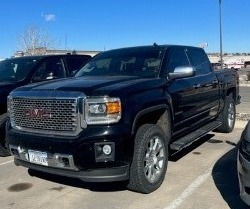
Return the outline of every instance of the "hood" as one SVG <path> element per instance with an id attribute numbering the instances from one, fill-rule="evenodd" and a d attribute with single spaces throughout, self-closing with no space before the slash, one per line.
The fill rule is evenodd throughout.
<path id="1" fill-rule="evenodd" d="M 121 93 L 130 93 L 134 91 L 145 91 L 148 89 L 156 88 L 160 86 L 165 82 L 159 82 L 160 78 L 143 78 L 131 76 L 108 76 L 106 77 L 87 77 L 69 78 L 56 80 L 33 84 L 18 88 L 17 91 L 63 91 L 80 92 L 84 93 L 88 96 L 96 96 L 114 94 Z"/>

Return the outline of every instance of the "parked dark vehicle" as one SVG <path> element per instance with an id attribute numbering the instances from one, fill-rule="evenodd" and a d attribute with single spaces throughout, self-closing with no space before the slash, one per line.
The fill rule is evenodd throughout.
<path id="1" fill-rule="evenodd" d="M 239 145 L 237 162 L 238 174 L 239 183 L 240 191 L 240 196 L 243 201 L 248 205 L 250 206 L 250 122 L 248 122 L 241 136 L 241 139 Z"/>
<path id="2" fill-rule="evenodd" d="M 38 82 L 47 80 L 60 78 L 71 77 L 92 57 L 88 55 L 72 55 L 66 54 L 64 55 L 52 55 L 30 56 L 6 59 L 6 60 L 0 62 L 0 156 L 8 156 L 9 154 L 5 145 L 5 125 L 7 117 L 7 97 L 10 92 L 16 88 L 30 83 Z"/>
<path id="3" fill-rule="evenodd" d="M 244 64 L 244 68 L 250 68 L 250 61 L 245 61 Z"/>
<path id="4" fill-rule="evenodd" d="M 15 164 L 24 166 L 31 169 L 66 176 L 78 178 L 84 181 L 96 182 L 127 181 L 129 189 L 143 193 L 149 193 L 157 189 L 163 182 L 167 168 L 170 149 L 178 152 L 208 132 L 215 129 L 222 132 L 232 132 L 235 122 L 235 106 L 240 100 L 238 84 L 239 80 L 237 72 L 233 70 L 222 70 L 214 72 L 206 54 L 203 49 L 194 47 L 155 44 L 152 46 L 136 47 L 112 50 L 98 54 L 79 71 L 74 78 L 31 85 L 19 88 L 12 92 L 8 98 L 8 104 L 10 120 L 7 126 L 8 147 L 15 160 Z"/>
<path id="5" fill-rule="evenodd" d="M 221 63 L 211 63 L 214 70 L 220 70 L 221 68 Z"/>

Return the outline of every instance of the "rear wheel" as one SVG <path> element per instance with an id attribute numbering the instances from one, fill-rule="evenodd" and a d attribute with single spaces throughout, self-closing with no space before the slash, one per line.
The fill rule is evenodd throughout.
<path id="1" fill-rule="evenodd" d="M 159 188 L 162 183 L 164 179 L 167 168 L 168 160 L 168 143 L 166 142 L 166 138 L 163 131 L 158 125 L 150 124 L 145 124 L 140 127 L 137 132 L 135 140 L 133 160 L 131 165 L 130 172 L 130 178 L 129 183 L 127 187 L 131 190 L 136 191 L 142 193 L 149 193 L 154 191 Z"/>
<path id="2" fill-rule="evenodd" d="M 218 129 L 217 127 L 217 131 L 224 133 L 229 133 L 233 131 L 235 125 L 236 113 L 235 100 L 234 102 L 233 95 L 231 94 L 226 97 L 225 102 L 224 108 L 219 117 L 219 119 L 222 123 L 222 124 Z"/>
<path id="3" fill-rule="evenodd" d="M 7 119 L 8 115 L 7 117 L 7 113 L 6 113 L 0 116 L 0 156 L 2 157 L 9 156 L 10 154 L 6 146 L 5 128 L 5 126 Z"/>

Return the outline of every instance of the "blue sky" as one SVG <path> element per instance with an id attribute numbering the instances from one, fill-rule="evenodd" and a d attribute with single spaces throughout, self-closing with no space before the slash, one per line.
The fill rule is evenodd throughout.
<path id="1" fill-rule="evenodd" d="M 207 43 L 206 52 L 219 52 L 219 0 L 88 0 L 74 0 L 9 0 L 0 2 L 0 18 L 1 22 L 0 39 L 0 58 L 10 57 L 17 50 L 18 38 L 29 25 L 34 25 L 43 31 L 47 31 L 53 40 L 56 49 L 83 50 L 105 50 L 122 47 L 153 44 L 155 42 L 159 44 L 183 44 L 196 46 L 201 43 Z M 223 52 L 250 52 L 250 24 L 249 0 L 222 0 Z"/>

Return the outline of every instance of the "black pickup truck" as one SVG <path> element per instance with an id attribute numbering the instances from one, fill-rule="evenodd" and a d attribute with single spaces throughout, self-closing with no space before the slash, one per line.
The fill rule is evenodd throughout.
<path id="1" fill-rule="evenodd" d="M 169 153 L 181 150 L 210 131 L 215 130 L 223 132 L 230 132 L 234 129 L 236 106 L 240 101 L 237 71 L 228 69 L 214 72 L 207 56 L 203 49 L 189 46 L 161 45 L 148 46 L 135 47 L 112 50 L 100 53 L 89 62 L 76 74 L 76 78 L 63 79 L 24 86 L 13 91 L 8 98 L 8 111 L 10 119 L 7 125 L 7 143 L 16 165 L 21 165 L 34 170 L 70 177 L 78 178 L 84 181 L 95 182 L 123 181 L 127 183 L 127 188 L 142 193 L 149 193 L 157 189 L 163 182 L 168 165 Z"/>
<path id="2" fill-rule="evenodd" d="M 0 156 L 5 156 L 9 155 L 5 145 L 5 123 L 7 119 L 7 97 L 10 92 L 16 88 L 27 84 L 47 80 L 59 78 L 71 77 L 92 57 L 88 55 L 80 55 L 62 54 L 60 55 L 51 55 L 29 56 L 20 57 L 7 59 L 0 62 Z"/>

